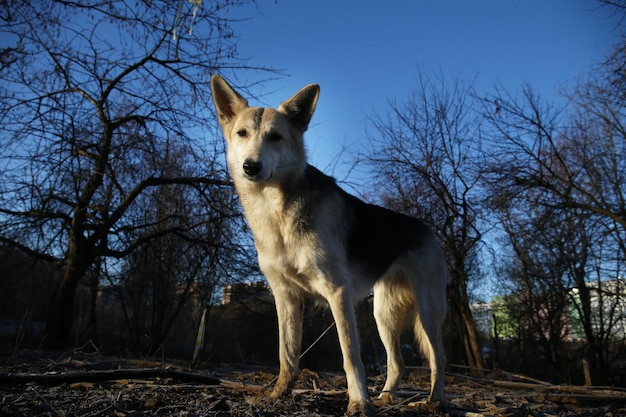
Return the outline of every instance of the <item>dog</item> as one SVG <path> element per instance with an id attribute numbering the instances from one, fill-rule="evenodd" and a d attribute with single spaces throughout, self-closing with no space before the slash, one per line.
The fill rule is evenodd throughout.
<path id="1" fill-rule="evenodd" d="M 248 102 L 219 75 L 211 77 L 211 88 L 219 122 L 225 138 L 227 163 L 246 218 L 253 235 L 259 263 L 274 295 L 279 327 L 279 376 L 271 394 L 272 399 L 288 394 L 298 366 L 301 344 L 304 300 L 310 296 L 321 297 L 327 301 L 336 324 L 347 379 L 348 415 L 374 415 L 374 409 L 367 390 L 365 369 L 361 357 L 353 302 L 373 293 L 374 314 L 380 336 L 387 353 L 387 379 L 378 400 L 384 403 L 392 402 L 404 369 L 400 343 L 401 332 L 408 319 L 412 323 L 416 338 L 431 369 L 430 403 L 442 404 L 444 400 L 444 376 L 445 356 L 442 339 L 443 322 L 447 311 L 446 292 L 448 273 L 444 254 L 434 235 L 425 224 L 417 219 L 374 205 L 368 204 L 341 189 L 334 179 L 308 164 L 303 139 L 317 104 L 320 88 L 316 83 L 305 86 L 277 108 L 249 107 Z"/>

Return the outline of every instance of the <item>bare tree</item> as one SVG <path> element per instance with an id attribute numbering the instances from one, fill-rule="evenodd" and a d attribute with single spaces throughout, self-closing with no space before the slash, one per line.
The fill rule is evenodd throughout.
<path id="1" fill-rule="evenodd" d="M 542 207 L 529 200 L 525 205 L 511 205 L 501 212 L 500 218 L 507 237 L 503 247 L 512 249 L 514 256 L 503 276 L 510 285 L 504 284 L 509 295 L 506 307 L 509 315 L 518 330 L 516 340 L 519 345 L 520 361 L 527 369 L 540 369 L 544 372 L 543 377 L 569 382 L 571 370 L 576 361 L 576 354 L 567 343 L 574 337 L 572 321 L 570 291 L 578 276 L 585 273 L 590 257 L 586 249 L 589 243 L 584 216 L 571 216 Z"/>
<path id="2" fill-rule="evenodd" d="M 213 118 L 205 103 L 210 102 L 208 84 L 210 75 L 218 69 L 245 68 L 247 63 L 236 59 L 236 44 L 225 13 L 233 3 L 228 0 L 202 3 L 196 11 L 192 3 L 181 1 L 134 2 L 121 0 L 75 1 L 56 0 L 49 2 L 9 2 L 2 7 L 0 32 L 11 44 L 0 52 L 0 141 L 3 151 L 0 155 L 0 240 L 37 257 L 55 262 L 62 268 L 50 305 L 45 346 L 51 348 L 63 348 L 68 340 L 73 319 L 74 293 L 80 281 L 95 260 L 110 257 L 122 258 L 154 238 L 172 233 L 185 238 L 217 218 L 232 216 L 227 199 L 214 199 L 219 189 L 224 196 L 232 195 L 225 171 L 216 156 L 216 149 L 221 151 L 221 141 L 214 141 L 216 130 Z M 206 208 L 193 213 L 193 217 L 180 215 L 176 207 L 160 217 L 140 216 L 147 209 L 145 195 L 156 187 L 182 185 L 192 191 L 179 203 Z M 170 174 L 165 168 L 171 163 L 173 151 L 186 153 L 180 171 Z M 220 220 L 213 226 L 216 231 L 221 227 Z"/>
<path id="3" fill-rule="evenodd" d="M 471 314 L 468 282 L 479 278 L 478 254 L 483 232 L 480 214 L 480 173 L 475 164 L 480 158 L 478 136 L 480 122 L 472 108 L 472 84 L 457 80 L 449 86 L 441 78 L 434 80 L 420 74 L 416 89 L 404 103 L 390 102 L 390 113 L 384 118 L 376 116 L 371 118 L 374 130 L 370 138 L 371 150 L 366 159 L 378 173 L 381 198 L 385 205 L 425 220 L 434 229 L 441 240 L 449 262 L 451 280 L 448 291 L 450 310 L 449 321 L 457 333 L 454 345 L 464 347 L 463 358 L 472 367 L 483 368 L 483 361 L 476 326 Z"/>
<path id="4" fill-rule="evenodd" d="M 567 108 L 557 108 L 543 100 L 529 85 L 525 85 L 521 99 L 512 96 L 505 91 L 497 90 L 495 95 L 484 100 L 486 118 L 493 129 L 487 132 L 497 150 L 494 154 L 498 168 L 499 194 L 503 200 L 514 197 L 521 190 L 539 190 L 546 196 L 541 202 L 544 206 L 583 212 L 600 219 L 608 230 L 616 231 L 616 236 L 626 231 L 626 189 L 624 185 L 626 176 L 626 70 L 623 64 L 626 59 L 626 40 L 616 47 L 616 53 L 587 80 L 581 81 L 575 90 L 565 96 L 570 100 Z M 623 239 L 617 238 L 623 249 Z"/>
<path id="5" fill-rule="evenodd" d="M 228 264 L 235 259 L 230 255 L 240 243 L 235 241 L 237 233 L 233 228 L 238 214 L 236 210 L 229 211 L 229 207 L 236 207 L 233 194 L 226 193 L 220 188 L 210 189 L 205 201 L 197 201 L 194 189 L 183 184 L 170 184 L 152 189 L 142 195 L 144 202 L 139 206 L 145 209 L 135 213 L 138 217 L 132 223 L 147 226 L 129 235 L 132 241 L 142 240 L 145 234 L 152 237 L 125 258 L 123 269 L 109 278 L 118 295 L 134 347 L 149 355 L 160 348 L 179 314 L 191 299 L 196 303 L 195 308 L 200 309 L 209 302 L 208 298 L 228 270 L 234 270 L 236 266 Z M 184 174 L 183 162 L 185 153 L 179 153 L 164 170 L 171 177 L 176 177 Z M 196 225 L 183 233 L 170 230 L 181 222 Z M 213 210 L 207 211 L 206 206 L 212 206 Z M 204 223 L 199 223 L 197 219 L 204 219 Z"/>
<path id="6" fill-rule="evenodd" d="M 595 383 L 606 383 L 610 377 L 610 366 L 623 352 L 610 328 L 615 325 L 618 312 L 610 306 L 624 299 L 623 293 L 603 298 L 598 296 L 607 282 L 618 281 L 626 254 L 626 110 L 626 74 L 623 63 L 626 43 L 622 42 L 607 62 L 570 92 L 566 94 L 567 107 L 557 108 L 544 100 L 527 84 L 520 99 L 500 90 L 495 95 L 484 100 L 485 115 L 491 128 L 483 129 L 496 151 L 491 156 L 491 203 L 502 214 L 512 247 L 517 249 L 518 259 L 541 271 L 530 279 L 535 285 L 547 280 L 555 284 L 545 291 L 561 291 L 560 299 L 569 298 L 569 305 L 583 326 L 588 358 Z M 599 326 L 594 311 L 598 309 L 607 314 Z M 550 339 L 553 347 L 559 334 L 552 334 Z M 531 246 L 524 241 L 536 239 Z"/>
<path id="7" fill-rule="evenodd" d="M 598 0 L 601 6 L 611 10 L 613 14 L 617 16 L 620 20 L 618 26 L 618 27 L 622 25 L 626 16 L 626 0 Z"/>

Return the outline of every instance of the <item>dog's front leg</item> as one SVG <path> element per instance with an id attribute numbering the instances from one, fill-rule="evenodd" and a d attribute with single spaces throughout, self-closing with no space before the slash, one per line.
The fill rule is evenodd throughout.
<path id="1" fill-rule="evenodd" d="M 343 358 L 344 369 L 346 374 L 348 389 L 349 403 L 347 413 L 349 415 L 375 415 L 375 410 L 370 401 L 366 383 L 366 378 L 365 369 L 360 354 L 359 338 L 353 302 L 347 290 L 343 288 L 337 288 L 332 290 L 328 293 L 326 298 L 329 303 L 333 316 L 335 320 Z"/>
<path id="2" fill-rule="evenodd" d="M 278 398 L 288 393 L 291 387 L 291 384 L 298 369 L 299 358 L 301 350 L 302 329 L 303 321 L 303 308 L 302 299 L 300 295 L 280 286 L 273 289 L 277 313 L 279 334 L 279 363 L 280 367 L 278 379 L 271 395 L 272 398 Z"/>

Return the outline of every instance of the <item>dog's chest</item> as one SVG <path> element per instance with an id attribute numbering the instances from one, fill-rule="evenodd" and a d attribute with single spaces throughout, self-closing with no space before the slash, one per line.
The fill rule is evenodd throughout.
<path id="1" fill-rule="evenodd" d="M 261 198 L 257 198 L 253 201 L 247 201 L 244 206 L 247 221 L 253 233 L 256 247 L 260 258 L 273 259 L 276 267 L 292 269 L 299 269 L 311 261 L 310 257 L 316 252 L 317 242 L 315 235 L 315 228 L 313 216 L 305 210 L 302 203 L 298 201 L 292 201 L 286 202 L 279 196 L 268 193 Z"/>

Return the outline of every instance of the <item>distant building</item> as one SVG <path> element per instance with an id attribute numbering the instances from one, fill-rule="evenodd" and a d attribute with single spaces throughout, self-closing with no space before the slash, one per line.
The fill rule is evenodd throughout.
<path id="1" fill-rule="evenodd" d="M 493 322 L 492 319 L 492 303 L 479 302 L 471 305 L 470 307 L 477 329 L 483 337 L 491 337 L 493 332 L 492 331 Z"/>
<path id="2" fill-rule="evenodd" d="M 609 334 L 612 339 L 626 341 L 626 280 L 622 278 L 617 278 L 616 280 L 587 283 L 587 287 L 590 295 L 591 325 L 594 330 L 597 334 Z M 585 335 L 581 317 L 582 305 L 580 298 L 580 292 L 578 288 L 573 288 L 570 292 L 572 303 L 570 310 L 573 327 L 572 339 L 584 339 Z"/>
<path id="3" fill-rule="evenodd" d="M 271 299 L 271 293 L 267 284 L 263 281 L 258 281 L 254 283 L 249 282 L 247 283 L 242 283 L 230 284 L 224 287 L 222 299 L 222 305 L 229 304 L 235 302 L 247 302 L 255 300 L 267 300 Z"/>
<path id="4" fill-rule="evenodd" d="M 591 282 L 586 284 L 590 294 L 591 319 L 594 332 L 601 334 L 609 334 L 613 340 L 626 340 L 626 280 L 621 277 L 615 280 L 596 282 Z M 525 324 L 516 322 L 508 314 L 504 297 L 496 296 L 488 303 L 475 303 L 470 306 L 477 329 L 483 337 L 494 337 L 494 326 L 497 326 L 498 338 L 515 338 L 517 334 L 516 328 L 520 327 L 524 328 Z M 572 288 L 569 292 L 570 303 L 565 312 L 563 332 L 563 339 L 569 341 L 581 340 L 586 338 L 580 313 L 582 307 L 578 288 Z M 546 309 L 539 308 L 535 313 L 540 317 L 546 314 Z"/>

